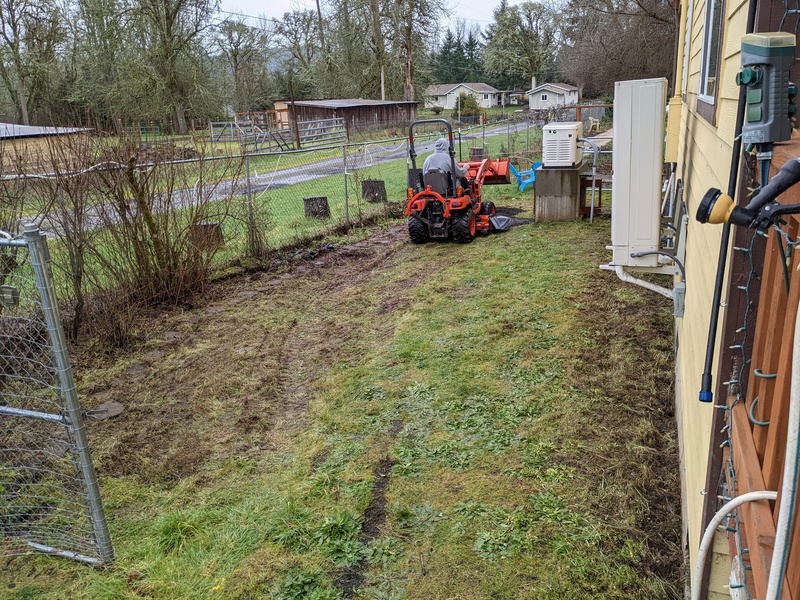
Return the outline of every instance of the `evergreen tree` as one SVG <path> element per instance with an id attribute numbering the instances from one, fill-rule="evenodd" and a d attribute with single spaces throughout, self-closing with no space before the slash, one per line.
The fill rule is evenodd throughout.
<path id="1" fill-rule="evenodd" d="M 452 30 L 448 29 L 446 33 L 440 50 L 436 58 L 434 74 L 439 83 L 456 83 L 463 82 L 468 70 L 465 49 L 461 39 Z"/>
<path id="2" fill-rule="evenodd" d="M 483 46 L 480 41 L 478 35 L 473 31 L 469 31 L 466 42 L 464 43 L 465 65 L 466 76 L 464 81 L 475 82 L 483 82 L 486 78 L 483 62 Z"/>

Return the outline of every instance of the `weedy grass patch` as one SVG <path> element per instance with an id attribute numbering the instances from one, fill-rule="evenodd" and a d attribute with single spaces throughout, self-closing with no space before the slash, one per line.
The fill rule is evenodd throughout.
<path id="1" fill-rule="evenodd" d="M 81 368 L 80 387 L 89 404 L 113 397 L 127 406 L 118 420 L 93 424 L 91 432 L 118 558 L 115 568 L 102 572 L 37 555 L 7 561 L 5 575 L 21 599 L 33 589 L 43 598 L 393 598 L 669 599 L 682 597 L 677 443 L 673 418 L 671 304 L 599 270 L 609 232 L 608 220 L 524 225 L 464 245 L 442 243 L 411 246 L 402 225 L 331 252 L 275 279 L 259 273 L 218 284 L 204 305 L 159 319 L 148 344 L 112 365 Z M 498 204 L 530 211 L 529 202 L 506 197 Z"/>

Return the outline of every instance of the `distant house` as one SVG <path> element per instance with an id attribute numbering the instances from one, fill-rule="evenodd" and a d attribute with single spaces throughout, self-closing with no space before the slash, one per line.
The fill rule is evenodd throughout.
<path id="1" fill-rule="evenodd" d="M 481 108 L 490 108 L 507 104 L 504 100 L 505 93 L 485 83 L 458 83 L 456 84 L 445 84 L 428 86 L 425 91 L 425 108 L 439 106 L 449 110 L 457 109 L 457 99 L 462 93 L 474 97 Z"/>
<path id="2" fill-rule="evenodd" d="M 526 92 L 529 102 L 529 106 L 530 110 L 547 108 L 557 106 L 577 104 L 579 100 L 578 88 L 569 84 L 559 83 L 543 83 Z"/>

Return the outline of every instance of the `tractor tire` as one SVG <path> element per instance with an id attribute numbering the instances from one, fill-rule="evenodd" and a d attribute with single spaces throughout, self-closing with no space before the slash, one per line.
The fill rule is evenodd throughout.
<path id="1" fill-rule="evenodd" d="M 476 218 L 474 213 L 470 210 L 453 218 L 452 225 L 453 238 L 456 242 L 464 244 L 469 243 L 473 240 L 476 234 Z"/>
<path id="2" fill-rule="evenodd" d="M 496 214 L 496 208 L 493 202 L 489 201 L 485 201 L 481 203 L 481 209 L 480 214 L 487 215 L 492 215 Z"/>
<path id="3" fill-rule="evenodd" d="M 428 242 L 430 238 L 430 235 L 427 226 L 422 221 L 415 217 L 411 216 L 408 220 L 408 231 L 412 243 L 417 244 L 422 244 Z"/>

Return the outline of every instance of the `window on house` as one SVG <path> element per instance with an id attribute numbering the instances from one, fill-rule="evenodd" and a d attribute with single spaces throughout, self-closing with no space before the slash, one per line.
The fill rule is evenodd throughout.
<path id="1" fill-rule="evenodd" d="M 540 98 L 542 101 L 546 101 L 548 97 L 547 94 L 542 94 Z"/>
<path id="2" fill-rule="evenodd" d="M 720 72 L 720 52 L 723 27 L 724 7 L 723 0 L 706 0 L 703 49 L 700 77 L 700 99 L 710 104 L 714 104 L 718 89 L 718 79 Z"/>
<path id="3" fill-rule="evenodd" d="M 489 98 L 488 94 L 484 94 L 483 97 L 484 101 L 485 100 Z"/>

